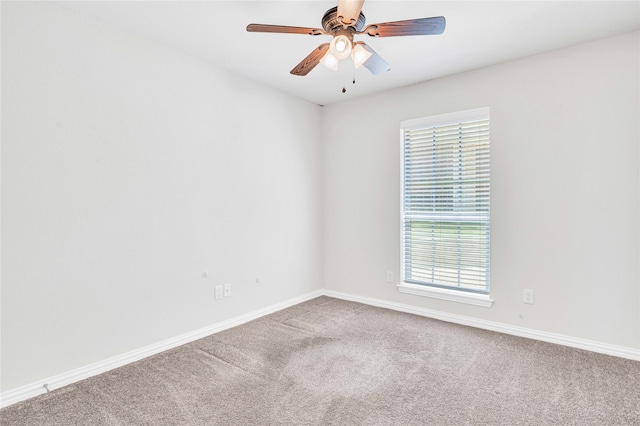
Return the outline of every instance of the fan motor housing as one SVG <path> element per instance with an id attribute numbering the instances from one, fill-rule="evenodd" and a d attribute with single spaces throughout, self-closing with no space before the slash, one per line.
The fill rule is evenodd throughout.
<path id="1" fill-rule="evenodd" d="M 346 28 L 350 27 L 355 29 L 355 31 L 360 31 L 364 28 L 365 22 L 365 18 L 364 13 L 360 12 L 358 20 L 352 25 L 345 25 L 339 17 L 337 13 L 337 7 L 333 7 L 326 12 L 325 13 L 322 19 L 322 27 L 327 33 L 331 33 L 338 29 Z"/>

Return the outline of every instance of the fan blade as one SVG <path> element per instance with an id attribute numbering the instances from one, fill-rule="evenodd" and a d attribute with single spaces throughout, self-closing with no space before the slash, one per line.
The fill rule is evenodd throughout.
<path id="1" fill-rule="evenodd" d="M 370 54 L 371 52 L 371 57 L 366 61 L 363 64 L 372 74 L 376 75 L 384 72 L 390 70 L 390 65 L 376 53 L 373 49 L 363 42 L 357 42 L 357 44 L 363 46 Z"/>
<path id="2" fill-rule="evenodd" d="M 337 16 L 342 18 L 342 23 L 349 25 L 354 24 L 358 21 L 361 10 L 365 0 L 338 0 L 337 12 Z"/>
<path id="3" fill-rule="evenodd" d="M 311 35 L 317 35 L 326 34 L 324 30 L 316 28 L 297 27 L 289 26 L 274 25 L 260 24 L 249 24 L 246 29 L 249 32 L 256 32 L 279 33 L 304 34 Z"/>
<path id="4" fill-rule="evenodd" d="M 304 76 L 308 74 L 320 61 L 328 51 L 329 43 L 324 43 L 319 46 L 313 51 L 302 61 L 293 69 L 290 72 L 291 74 L 300 76 Z"/>
<path id="5" fill-rule="evenodd" d="M 446 21 L 444 17 L 438 17 L 424 18 L 411 20 L 390 22 L 369 25 L 358 34 L 367 34 L 371 36 L 387 37 L 396 36 L 423 35 L 432 35 L 441 34 L 444 32 Z"/>

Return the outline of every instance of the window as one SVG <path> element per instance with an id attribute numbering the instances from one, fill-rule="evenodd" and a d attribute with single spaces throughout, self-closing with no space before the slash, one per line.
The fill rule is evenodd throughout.
<path id="1" fill-rule="evenodd" d="M 402 146 L 402 283 L 399 287 L 400 291 L 490 306 L 489 292 L 490 262 L 490 131 L 489 108 L 475 110 L 405 121 L 401 122 Z"/>

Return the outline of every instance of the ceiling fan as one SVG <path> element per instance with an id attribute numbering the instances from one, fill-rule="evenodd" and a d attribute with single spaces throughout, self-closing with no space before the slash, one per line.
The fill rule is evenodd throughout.
<path id="1" fill-rule="evenodd" d="M 338 0 L 338 5 L 328 10 L 322 18 L 322 29 L 314 28 L 259 24 L 249 24 L 246 28 L 248 32 L 258 32 L 318 35 L 329 35 L 333 37 L 330 43 L 324 43 L 319 46 L 289 72 L 294 75 L 305 76 L 320 63 L 336 71 L 340 61 L 350 56 L 353 60 L 356 68 L 363 65 L 374 75 L 390 70 L 390 65 L 383 59 L 370 47 L 362 41 L 354 42 L 354 35 L 364 34 L 374 37 L 384 37 L 418 35 L 430 35 L 443 34 L 446 22 L 443 16 L 373 24 L 365 27 L 365 17 L 361 10 L 365 0 Z"/>

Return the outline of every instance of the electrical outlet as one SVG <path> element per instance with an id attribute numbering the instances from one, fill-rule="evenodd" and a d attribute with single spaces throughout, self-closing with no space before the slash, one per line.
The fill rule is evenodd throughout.
<path id="1" fill-rule="evenodd" d="M 534 291 L 530 289 L 526 289 L 524 290 L 523 291 L 523 302 L 529 304 L 534 304 Z"/>
<path id="2" fill-rule="evenodd" d="M 215 286 L 215 296 L 214 296 L 216 300 L 221 299 L 223 296 L 223 286 L 221 285 L 217 285 L 219 286 Z"/>
<path id="3" fill-rule="evenodd" d="M 223 285 L 224 293 L 224 297 L 230 297 L 231 295 L 231 284 L 229 283 L 227 283 Z"/>
<path id="4" fill-rule="evenodd" d="M 387 271 L 387 283 L 394 283 L 394 273 L 391 271 Z"/>

